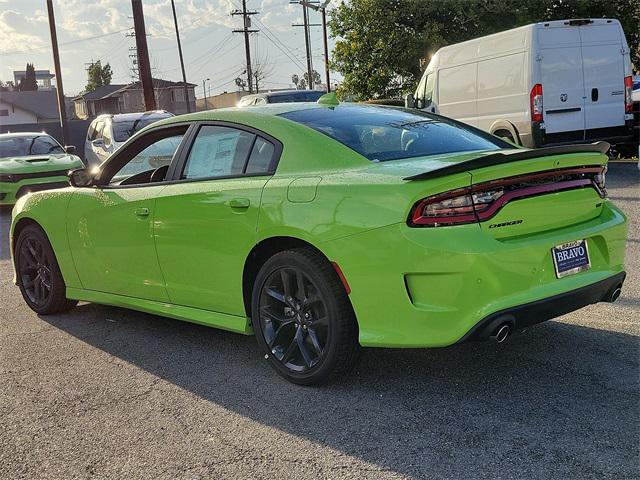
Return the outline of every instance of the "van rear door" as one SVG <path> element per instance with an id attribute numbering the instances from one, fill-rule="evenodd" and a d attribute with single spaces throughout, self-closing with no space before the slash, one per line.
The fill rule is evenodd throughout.
<path id="1" fill-rule="evenodd" d="M 567 141 L 584 139 L 585 117 L 584 101 L 585 93 L 583 79 L 583 64 L 580 43 L 580 36 L 579 27 L 571 28 L 550 26 L 538 30 L 538 38 L 541 81 L 543 89 L 543 113 L 547 134 L 566 132 L 574 132 L 574 135 L 568 136 Z"/>
<path id="2" fill-rule="evenodd" d="M 622 32 L 618 22 L 601 24 L 597 23 L 583 25 L 579 27 L 582 44 L 582 55 L 586 98 L 585 103 L 585 130 L 622 126 L 625 124 L 624 85 L 624 62 Z"/>

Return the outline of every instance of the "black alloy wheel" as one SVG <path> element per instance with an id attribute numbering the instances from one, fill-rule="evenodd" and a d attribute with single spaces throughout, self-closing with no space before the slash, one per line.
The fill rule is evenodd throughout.
<path id="1" fill-rule="evenodd" d="M 66 299 L 66 287 L 53 250 L 45 234 L 39 226 L 32 224 L 21 230 L 17 239 L 15 249 L 15 264 L 18 284 L 24 299 L 30 308 L 40 314 L 51 314 L 66 311 L 75 306 L 77 301 Z"/>
<path id="2" fill-rule="evenodd" d="M 294 371 L 304 372 L 312 368 L 322 360 L 330 334 L 327 308 L 316 285 L 299 267 L 281 267 L 270 274 L 262 288 L 259 306 L 261 329 L 273 356 L 287 368 Z"/>
<path id="3" fill-rule="evenodd" d="M 255 282 L 252 300 L 252 321 L 256 336 L 268 359 L 277 372 L 292 382 L 305 385 L 322 383 L 334 375 L 349 370 L 356 361 L 359 350 L 357 322 L 344 288 L 331 264 L 320 254 L 310 249 L 296 249 L 278 253 L 269 259 L 262 267 Z"/>

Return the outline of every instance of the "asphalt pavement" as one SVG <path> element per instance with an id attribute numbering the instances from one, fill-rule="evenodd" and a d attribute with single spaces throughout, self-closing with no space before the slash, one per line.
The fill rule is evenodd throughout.
<path id="1" fill-rule="evenodd" d="M 254 338 L 113 307 L 83 304 L 67 314 L 41 318 L 28 309 L 13 283 L 8 248 L 9 209 L 0 211 L 0 478 L 66 479 L 75 478 L 163 479 L 452 478 L 579 479 L 640 477 L 640 173 L 635 164 L 614 164 L 607 176 L 610 197 L 628 214 L 630 225 L 626 259 L 628 275 L 621 298 L 614 304 L 597 304 L 535 327 L 501 346 L 485 343 L 430 350 L 365 350 L 353 375 L 324 388 L 308 388 L 291 385 L 277 376 L 260 356 Z"/>

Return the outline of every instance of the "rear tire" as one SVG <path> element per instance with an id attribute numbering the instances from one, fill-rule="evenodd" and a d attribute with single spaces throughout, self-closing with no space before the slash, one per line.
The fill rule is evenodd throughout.
<path id="1" fill-rule="evenodd" d="M 357 322 L 343 285 L 332 266 L 322 255 L 308 248 L 300 248 L 277 253 L 264 263 L 257 276 L 252 293 L 252 323 L 258 343 L 272 367 L 282 376 L 291 382 L 302 385 L 320 384 L 349 371 L 356 363 L 360 349 Z"/>
<path id="2" fill-rule="evenodd" d="M 15 263 L 17 282 L 23 297 L 28 306 L 37 313 L 44 315 L 59 313 L 67 311 L 74 307 L 78 301 L 66 299 L 66 287 L 52 247 L 44 231 L 38 225 L 29 225 L 22 230 L 18 236 L 15 248 Z"/>

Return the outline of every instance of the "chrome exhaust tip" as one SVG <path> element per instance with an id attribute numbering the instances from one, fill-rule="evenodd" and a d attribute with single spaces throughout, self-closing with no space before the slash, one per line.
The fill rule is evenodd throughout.
<path id="1" fill-rule="evenodd" d="M 498 327 L 494 333 L 490 338 L 494 340 L 496 343 L 501 344 L 507 340 L 511 332 L 511 328 L 508 324 L 504 324 Z"/>
<path id="2" fill-rule="evenodd" d="M 608 300 L 607 301 L 611 303 L 615 302 L 619 297 L 621 293 L 621 286 L 617 286 L 611 293 Z"/>

